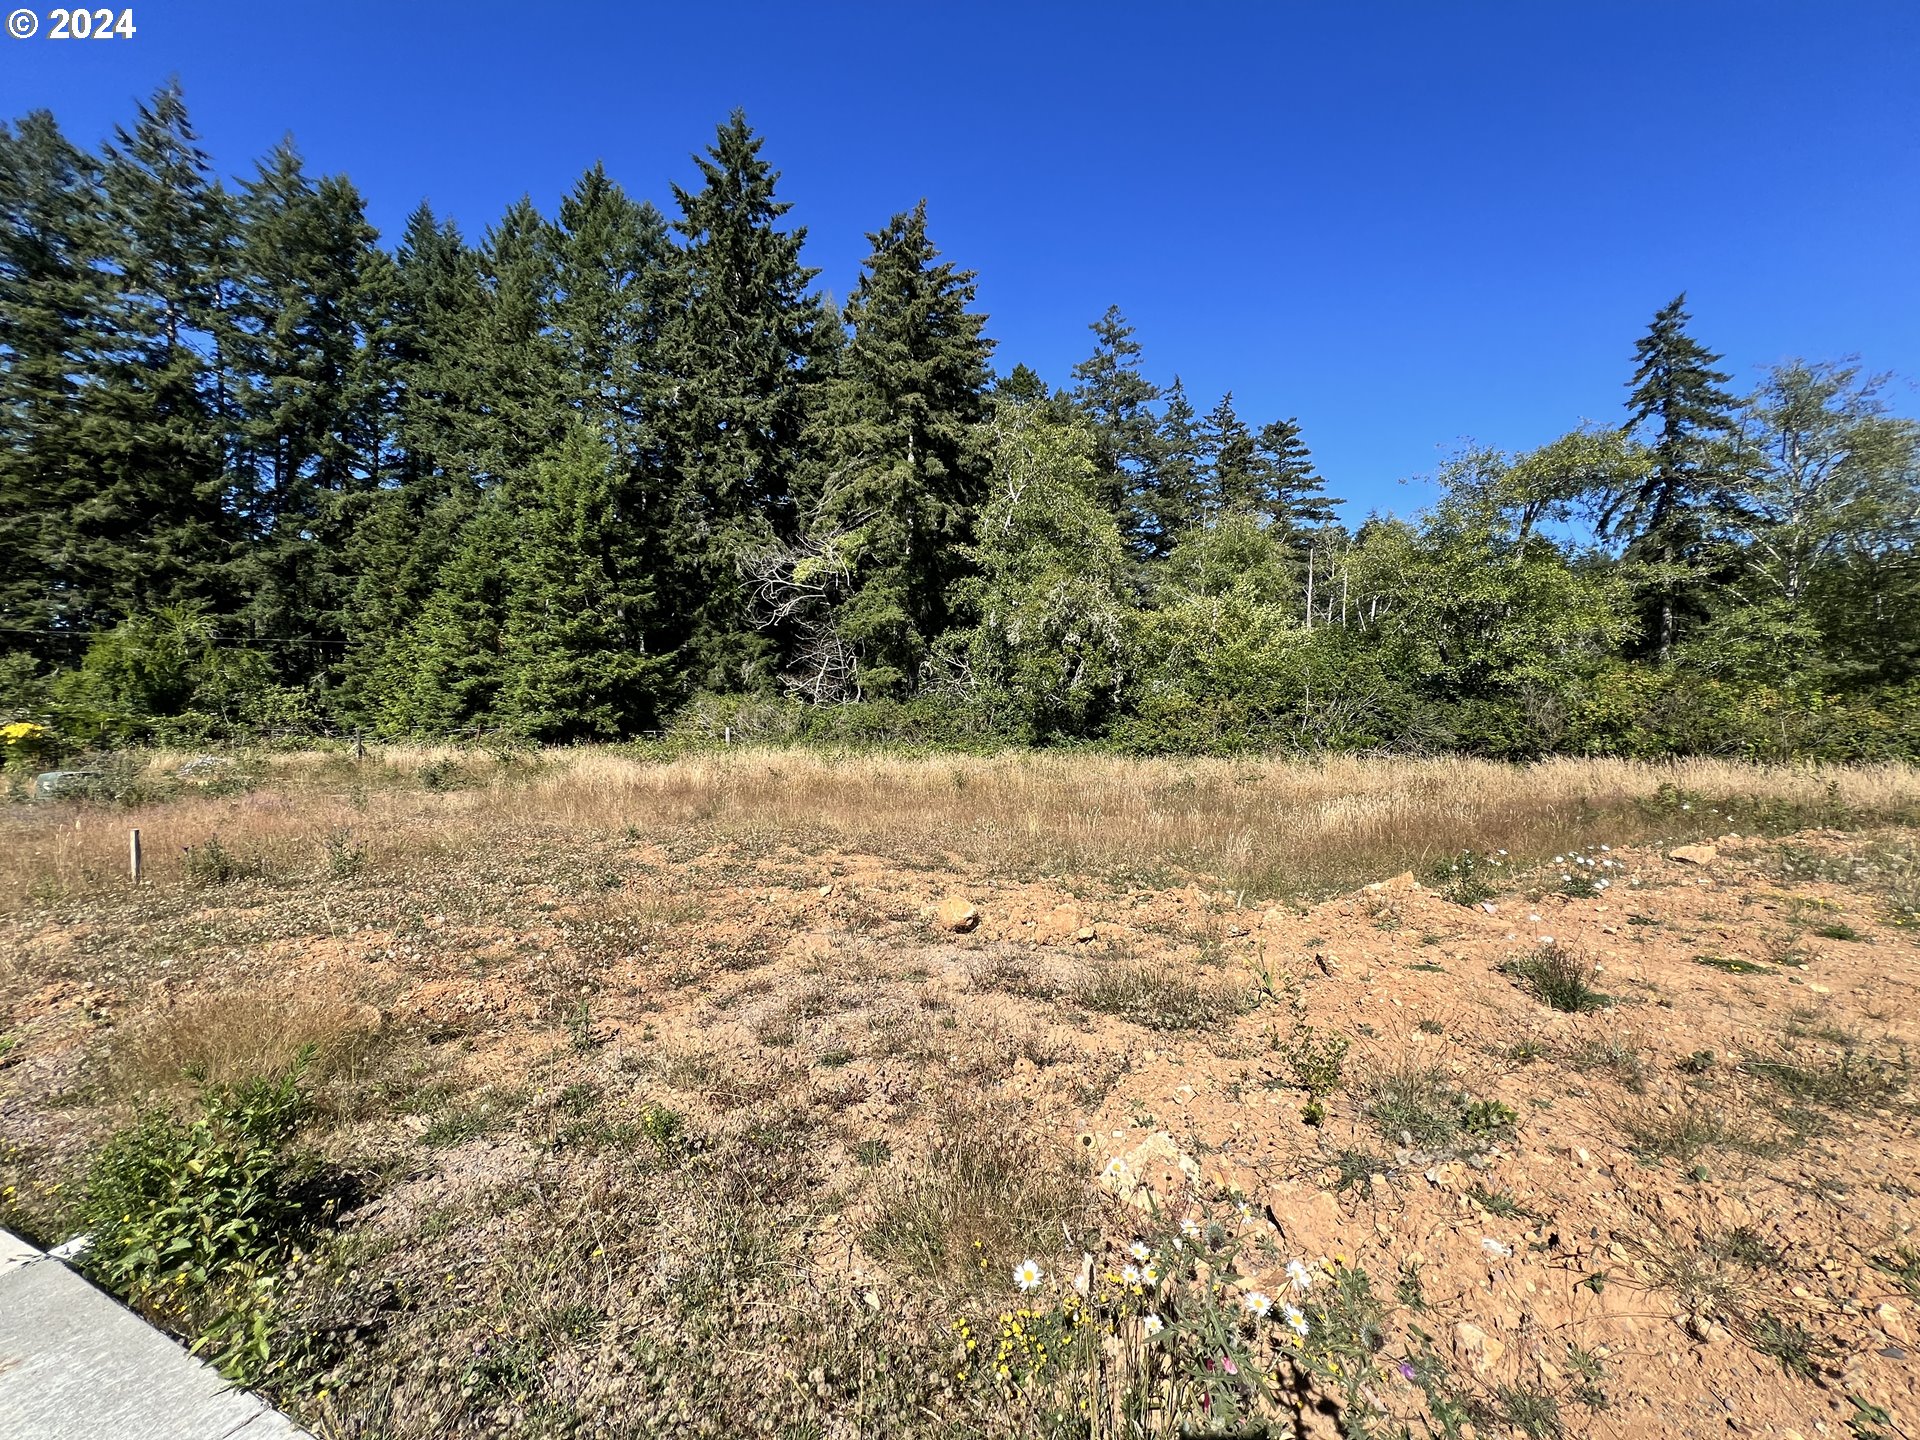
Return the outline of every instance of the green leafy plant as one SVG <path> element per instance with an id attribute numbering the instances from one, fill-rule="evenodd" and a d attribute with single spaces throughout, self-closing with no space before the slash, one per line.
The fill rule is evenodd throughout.
<path id="1" fill-rule="evenodd" d="M 263 867 L 256 858 L 241 855 L 223 845 L 216 833 L 197 846 L 186 846 L 183 851 L 183 869 L 189 883 L 204 886 L 220 885 L 261 875 Z"/>
<path id="2" fill-rule="evenodd" d="M 1430 882 L 1448 901 L 1465 906 L 1478 906 L 1499 893 L 1494 874 L 1505 867 L 1501 858 L 1484 855 L 1471 849 L 1464 849 L 1453 858 L 1437 863 L 1428 874 Z"/>
<path id="3" fill-rule="evenodd" d="M 151 1110 L 109 1140 L 90 1166 L 79 1215 L 91 1240 L 85 1262 L 90 1275 L 143 1310 L 189 1335 L 196 1350 L 207 1350 L 226 1373 L 243 1379 L 260 1375 L 271 1362 L 270 1321 L 275 1271 L 301 1237 L 331 1216 L 309 1188 L 314 1166 L 292 1146 L 307 1109 L 297 1072 L 278 1078 L 204 1090 L 198 1116 L 189 1122 Z"/>
<path id="4" fill-rule="evenodd" d="M 1296 1084 L 1314 1099 L 1321 1099 L 1339 1088 L 1343 1079 L 1344 1063 L 1351 1041 L 1336 1033 L 1318 1031 L 1310 1025 L 1301 1021 L 1284 1041 L 1276 1041 L 1276 1048 Z"/>

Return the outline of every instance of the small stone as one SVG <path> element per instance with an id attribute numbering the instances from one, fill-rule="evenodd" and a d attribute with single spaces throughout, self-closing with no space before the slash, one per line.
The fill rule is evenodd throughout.
<path id="1" fill-rule="evenodd" d="M 1718 849 L 1710 844 L 1696 844 L 1677 847 L 1668 852 L 1668 858 L 1681 863 L 1693 865 L 1707 865 L 1718 859 Z"/>
<path id="2" fill-rule="evenodd" d="M 1076 942 L 1083 943 L 1092 941 L 1096 936 L 1095 928 L 1090 925 L 1083 925 L 1076 930 L 1074 938 Z"/>
<path id="3" fill-rule="evenodd" d="M 1504 1343 L 1491 1337 L 1478 1326 L 1462 1320 L 1454 1325 L 1453 1344 L 1456 1357 L 1471 1368 L 1475 1375 L 1485 1375 L 1505 1353 L 1506 1347 Z"/>
<path id="4" fill-rule="evenodd" d="M 964 896 L 951 895 L 941 901 L 935 912 L 936 923 L 943 929 L 958 933 L 970 932 L 978 923 L 978 911 Z"/>

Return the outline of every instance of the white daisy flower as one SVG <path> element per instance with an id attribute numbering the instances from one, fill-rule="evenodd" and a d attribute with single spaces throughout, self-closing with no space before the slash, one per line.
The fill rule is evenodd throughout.
<path id="1" fill-rule="evenodd" d="M 1260 1291 L 1250 1291 L 1245 1296 L 1243 1302 L 1248 1312 L 1256 1317 L 1264 1318 L 1270 1311 L 1273 1303 L 1270 1297 Z"/>
<path id="2" fill-rule="evenodd" d="M 1303 1339 L 1308 1336 L 1308 1323 L 1302 1310 L 1282 1301 L 1282 1312 L 1285 1323 L 1296 1335 Z"/>
<path id="3" fill-rule="evenodd" d="M 1150 1337 L 1156 1335 L 1164 1329 L 1164 1322 L 1156 1313 L 1147 1313 L 1143 1318 L 1143 1328 L 1146 1335 Z"/>
<path id="4" fill-rule="evenodd" d="M 1198 1222 L 1191 1217 L 1185 1217 L 1180 1222 L 1180 1230 L 1183 1237 L 1192 1240 L 1198 1240 L 1201 1235 L 1201 1228 Z"/>
<path id="5" fill-rule="evenodd" d="M 1145 1263 L 1151 1257 L 1151 1248 L 1143 1241 L 1137 1240 L 1128 1245 L 1129 1252 L 1137 1262 Z"/>
<path id="6" fill-rule="evenodd" d="M 1022 1292 L 1030 1292 L 1039 1289 L 1043 1278 L 1043 1272 L 1038 1262 L 1032 1259 L 1025 1259 L 1013 1269 L 1013 1279 L 1015 1284 Z"/>
<path id="7" fill-rule="evenodd" d="M 1156 1265 L 1151 1262 L 1142 1267 L 1141 1276 L 1146 1285 L 1153 1286 L 1159 1283 L 1160 1275 Z"/>
<path id="8" fill-rule="evenodd" d="M 1297 1292 L 1304 1293 L 1312 1288 L 1314 1279 L 1308 1268 L 1301 1260 L 1296 1259 L 1286 1263 L 1285 1272 L 1292 1286 Z"/>
<path id="9" fill-rule="evenodd" d="M 1139 1269 L 1131 1264 L 1123 1268 L 1121 1275 L 1123 1283 L 1129 1286 L 1134 1286 L 1139 1284 L 1141 1280 L 1141 1273 Z"/>

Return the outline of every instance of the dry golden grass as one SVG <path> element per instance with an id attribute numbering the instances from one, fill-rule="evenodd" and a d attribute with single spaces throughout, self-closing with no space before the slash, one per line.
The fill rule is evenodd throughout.
<path id="1" fill-rule="evenodd" d="M 1028 1130 L 1018 1106 L 974 1102 L 950 1104 L 917 1161 L 900 1171 L 878 1197 L 875 1218 L 864 1240 L 876 1256 L 907 1271 L 968 1288 L 999 1278 L 996 1268 L 984 1274 L 991 1262 L 1010 1255 L 1047 1255 L 1073 1251 L 1075 1236 L 1090 1233 L 1095 1201 L 1090 1178 L 1075 1156 Z"/>
<path id="2" fill-rule="evenodd" d="M 314 1083 L 353 1078 L 378 1041 L 381 1023 L 378 1010 L 335 991 L 283 982 L 189 992 L 175 999 L 157 993 L 154 1004 L 116 1036 L 108 1065 L 120 1093 L 141 1094 L 207 1084 L 236 1086 L 257 1078 L 280 1078 L 303 1064 L 305 1078 Z"/>
<path id="3" fill-rule="evenodd" d="M 1776 768 L 1705 759 L 1663 763 L 1562 759 L 1522 767 L 1471 759 L 1336 758 L 1260 762 L 1141 759 L 1050 752 L 926 758 L 740 748 L 658 762 L 595 746 L 507 757 L 441 748 L 385 748 L 358 764 L 341 753 L 285 753 L 258 760 L 258 788 L 226 797 L 191 793 L 115 810 L 92 804 L 16 808 L 0 817 L 0 893 L 15 903 L 109 886 L 124 879 L 126 829 L 141 826 L 154 879 L 181 879 L 183 849 L 213 836 L 268 877 L 324 877 L 327 835 L 350 830 L 370 867 L 419 863 L 476 844 L 499 826 L 654 835 L 689 831 L 732 840 L 781 838 L 905 858 L 948 856 L 1013 872 L 1205 879 L 1255 896 L 1321 894 L 1472 849 L 1505 849 L 1522 859 L 1598 842 L 1619 845 L 1736 828 L 1761 805 L 1871 819 L 1920 815 L 1920 768 L 1905 766 Z M 1691 796 L 1691 811 L 1652 803 L 1666 786 Z M 172 774 L 180 756 L 154 756 L 149 773 Z"/>

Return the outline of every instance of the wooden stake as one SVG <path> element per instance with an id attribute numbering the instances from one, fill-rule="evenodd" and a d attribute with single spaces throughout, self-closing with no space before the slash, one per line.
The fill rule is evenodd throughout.
<path id="1" fill-rule="evenodd" d="M 139 829 L 135 828 L 129 831 L 129 852 L 130 874 L 132 883 L 137 886 L 141 881 L 142 863 L 140 833 Z"/>

